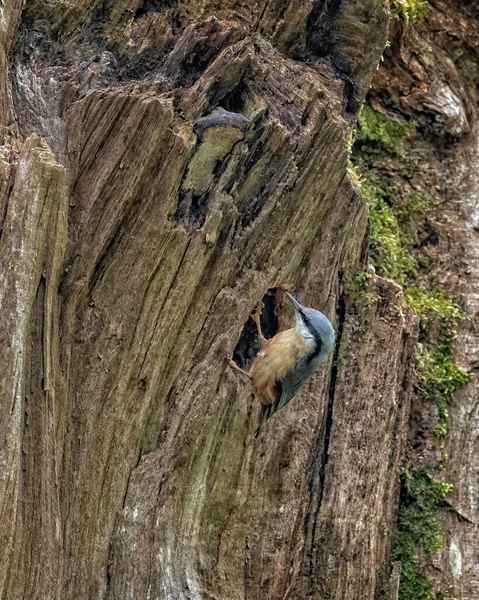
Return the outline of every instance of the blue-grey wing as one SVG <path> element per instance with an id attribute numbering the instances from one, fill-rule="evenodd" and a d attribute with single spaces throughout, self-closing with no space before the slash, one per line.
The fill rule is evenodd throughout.
<path id="1" fill-rule="evenodd" d="M 317 369 L 317 361 L 315 360 L 311 361 L 308 356 L 297 358 L 294 367 L 284 378 L 281 383 L 282 392 L 277 406 L 274 412 L 278 411 L 286 405 L 289 401 L 293 399 L 299 389 L 306 380 Z"/>
<path id="2" fill-rule="evenodd" d="M 310 355 L 298 358 L 297 357 L 294 368 L 279 382 L 281 393 L 279 397 L 272 405 L 264 406 L 260 418 L 260 424 L 255 433 L 255 437 L 258 437 L 267 420 L 276 412 L 285 406 L 296 394 L 302 385 L 315 371 L 320 363 L 320 357 L 317 355 L 312 357 Z"/>

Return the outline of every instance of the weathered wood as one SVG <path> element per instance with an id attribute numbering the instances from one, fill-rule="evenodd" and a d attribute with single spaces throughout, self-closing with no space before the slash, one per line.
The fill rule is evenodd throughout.
<path id="1" fill-rule="evenodd" d="M 347 134 L 379 60 L 387 35 L 387 8 L 380 2 L 305 3 L 191 2 L 161 6 L 136 0 L 98 5 L 90 1 L 27 3 L 13 52 L 21 6 L 16 9 L 8 44 L 13 69 L 0 75 L 2 88 L 15 102 L 16 129 L 1 152 L 10 157 L 0 198 L 6 210 L 0 245 L 4 278 L 2 352 L 2 440 L 1 535 L 5 542 L 0 586 L 4 598 L 302 599 L 335 597 L 373 599 L 388 579 L 399 473 L 410 398 L 415 321 L 395 284 L 375 278 L 373 302 L 349 298 L 343 285 L 363 267 L 368 206 L 347 177 Z M 301 302 L 327 312 L 339 333 L 336 354 L 286 408 L 270 419 L 259 439 L 252 438 L 261 412 L 246 386 L 229 371 L 225 359 L 233 354 L 252 309 L 267 292 L 282 287 L 293 288 Z M 291 318 L 280 300 L 266 325 L 272 332 Z M 215 123 L 208 117 L 219 107 L 239 116 Z M 314 33 L 319 26 L 329 44 L 319 47 Z"/>
<path id="2" fill-rule="evenodd" d="M 45 596 L 58 579 L 58 563 L 60 559 L 61 533 L 59 509 L 55 414 L 59 343 L 58 318 L 58 287 L 67 239 L 67 201 L 64 168 L 56 163 L 50 150 L 43 140 L 33 137 L 26 140 L 21 150 L 12 189 L 7 200 L 6 215 L 0 240 L 2 333 L 1 338 L 1 421 L 2 425 L 1 456 L 2 467 L 0 492 L 2 537 L 1 584 L 4 592 L 14 597 Z"/>
<path id="3" fill-rule="evenodd" d="M 440 513 L 444 524 L 443 548 L 434 559 L 426 574 L 445 597 L 461 600 L 472 600 L 479 596 L 479 580 L 477 565 L 479 530 L 478 445 L 478 327 L 478 181 L 477 176 L 479 139 L 477 121 L 477 67 L 479 60 L 479 18 L 477 2 L 433 0 L 430 5 L 426 18 L 408 27 L 395 23 L 392 29 L 391 48 L 385 51 L 385 58 L 373 82 L 372 102 L 380 111 L 383 102 L 396 113 L 413 119 L 422 135 L 429 141 L 432 149 L 428 170 L 433 173 L 434 191 L 442 201 L 427 221 L 434 238 L 423 240 L 421 261 L 436 277 L 442 287 L 464 307 L 466 318 L 460 322 L 455 344 L 455 357 L 461 367 L 473 374 L 473 380 L 456 393 L 454 404 L 449 407 L 449 435 L 444 449 L 431 441 L 438 411 L 432 403 L 416 402 L 414 406 L 411 452 L 416 464 L 436 463 L 444 452 L 447 457 L 446 469 L 442 477 L 453 486 L 448 502 Z"/>
<path id="4" fill-rule="evenodd" d="M 401 569 L 401 561 L 397 561 L 393 563 L 392 568 L 388 589 L 388 593 L 387 600 L 398 600 L 399 594 L 400 583 Z"/>
<path id="5" fill-rule="evenodd" d="M 479 379 L 477 375 L 479 344 L 478 319 L 479 308 L 478 301 L 478 204 L 479 191 L 477 176 L 479 131 L 476 124 L 470 140 L 466 140 L 456 150 L 457 163 L 449 162 L 444 173 L 451 188 L 448 201 L 435 221 L 440 240 L 437 251 L 443 273 L 444 283 L 452 293 L 463 299 L 466 318 L 460 325 L 456 340 L 456 356 L 460 365 L 474 374 L 474 380 L 456 393 L 455 405 L 450 409 L 450 433 L 446 449 L 449 459 L 445 476 L 453 485 L 450 501 L 452 505 L 450 511 L 444 511 L 445 537 L 444 549 L 434 563 L 441 569 L 434 574 L 441 587 L 458 599 L 471 600 L 479 594 L 479 577 L 477 571 L 477 542 L 479 534 L 479 502 L 477 479 L 479 466 L 477 453 L 479 416 L 477 399 L 479 390 Z M 451 268 L 451 263 L 461 265 L 459 270 Z"/>

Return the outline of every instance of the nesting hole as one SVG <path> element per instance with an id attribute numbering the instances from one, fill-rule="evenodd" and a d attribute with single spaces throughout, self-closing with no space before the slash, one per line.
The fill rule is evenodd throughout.
<path id="1" fill-rule="evenodd" d="M 241 80 L 236 87 L 232 89 L 229 93 L 227 93 L 221 101 L 221 103 L 225 110 L 232 112 L 238 113 L 242 113 L 244 109 L 247 100 L 250 94 L 249 88 L 247 84 L 244 80 Z"/>
<path id="2" fill-rule="evenodd" d="M 242 368 L 246 367 L 248 368 L 259 351 L 260 347 L 257 332 L 256 325 L 251 318 L 246 322 L 239 340 L 233 354 L 233 360 Z M 280 323 L 280 310 L 282 310 L 282 303 L 278 302 L 277 294 L 278 288 L 272 288 L 266 293 L 262 299 L 264 305 L 260 319 L 262 331 L 265 338 L 269 339 L 275 335 L 278 331 Z"/>
<path id="3" fill-rule="evenodd" d="M 135 15 L 135 19 L 143 16 L 150 12 L 155 12 L 159 13 L 163 12 L 168 9 L 176 8 L 178 3 L 177 0 L 144 0 L 137 9 Z"/>

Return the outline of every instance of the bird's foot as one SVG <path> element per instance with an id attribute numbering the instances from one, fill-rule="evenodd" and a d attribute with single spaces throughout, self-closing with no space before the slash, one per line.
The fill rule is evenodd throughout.
<path id="1" fill-rule="evenodd" d="M 260 317 L 262 313 L 262 309 L 265 307 L 264 303 L 260 301 L 255 307 L 251 315 L 251 318 L 256 321 Z"/>
<path id="2" fill-rule="evenodd" d="M 246 377 L 247 377 L 249 381 L 251 379 L 250 374 L 242 369 L 231 359 L 226 357 L 226 361 L 231 368 L 236 372 Z"/>
<path id="3" fill-rule="evenodd" d="M 251 317 L 255 324 L 256 324 L 258 336 L 261 347 L 267 341 L 262 334 L 261 323 L 260 319 L 264 306 L 263 302 L 259 302 L 252 313 Z"/>

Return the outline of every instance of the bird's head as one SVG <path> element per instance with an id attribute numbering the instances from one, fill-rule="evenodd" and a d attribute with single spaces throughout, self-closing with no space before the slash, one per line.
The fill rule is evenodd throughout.
<path id="1" fill-rule="evenodd" d="M 329 353 L 334 345 L 335 337 L 334 330 L 328 318 L 319 311 L 311 308 L 304 307 L 290 294 L 286 292 L 295 310 L 296 326 L 296 330 L 303 338 L 306 343 L 310 345 L 314 344 L 321 356 L 325 358 Z"/>

